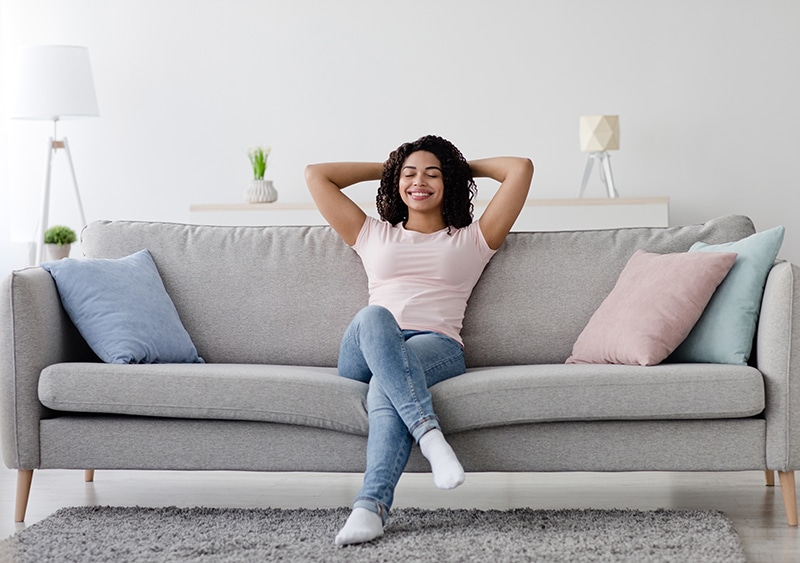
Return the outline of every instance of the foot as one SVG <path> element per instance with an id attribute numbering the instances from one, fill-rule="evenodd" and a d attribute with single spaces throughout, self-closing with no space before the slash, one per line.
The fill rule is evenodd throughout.
<path id="1" fill-rule="evenodd" d="M 421 451 L 431 465 L 435 484 L 439 489 L 454 489 L 463 483 L 465 479 L 464 470 L 457 457 L 440 430 L 434 429 L 424 434 L 419 441 Z"/>
<path id="2" fill-rule="evenodd" d="M 365 508 L 354 508 L 347 520 L 344 526 L 335 538 L 335 544 L 340 546 L 367 542 L 377 538 L 383 535 L 383 523 L 381 517 L 377 514 Z"/>

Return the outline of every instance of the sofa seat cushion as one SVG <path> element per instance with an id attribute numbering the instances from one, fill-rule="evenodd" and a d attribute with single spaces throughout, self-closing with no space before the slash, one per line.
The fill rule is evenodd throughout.
<path id="1" fill-rule="evenodd" d="M 710 364 L 665 364 L 657 366 L 577 365 L 549 365 L 511 366 L 469 369 L 467 373 L 431 387 L 435 407 L 445 432 L 451 433 L 480 428 L 538 422 L 600 420 L 652 420 L 738 418 L 756 416 L 764 410 L 765 398 L 762 374 L 753 367 Z M 41 374 L 38 394 L 43 405 L 58 411 L 178 418 L 261 421 L 315 427 L 366 436 L 369 427 L 366 409 L 366 384 L 337 376 L 336 368 L 238 364 L 192 364 L 116 365 L 92 363 L 65 363 L 48 366 Z"/>
<path id="2" fill-rule="evenodd" d="M 763 375 L 753 367 L 710 364 L 666 364 L 655 366 L 590 365 L 547 365 L 490 367 L 469 369 L 464 375 L 441 382 L 431 388 L 436 411 L 445 432 L 457 432 L 486 427 L 551 421 L 717 419 L 751 417 L 762 412 L 765 405 Z"/>
<path id="3" fill-rule="evenodd" d="M 339 377 L 335 368 L 240 364 L 190 364 L 115 365 L 94 363 L 62 363 L 49 366 L 42 371 L 38 389 L 40 401 L 49 408 L 59 411 L 132 415 L 175 418 L 261 421 L 309 426 L 361 435 L 367 435 L 366 393 L 368 388 L 367 384 Z"/>

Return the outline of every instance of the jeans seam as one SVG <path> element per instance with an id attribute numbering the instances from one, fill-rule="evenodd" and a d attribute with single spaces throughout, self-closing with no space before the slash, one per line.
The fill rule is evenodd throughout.
<path id="1" fill-rule="evenodd" d="M 405 338 L 401 331 L 400 335 L 401 339 L 401 348 L 403 360 L 405 376 L 417 411 L 419 415 L 424 415 L 424 410 L 423 410 L 415 387 L 413 383 L 413 379 L 411 375 L 411 371 L 406 342 Z M 424 378 L 424 371 L 423 376 Z"/>
<path id="2" fill-rule="evenodd" d="M 456 353 L 452 355 L 442 359 L 436 363 L 431 365 L 428 369 L 434 369 L 453 362 L 457 361 L 463 357 L 461 353 Z"/>
<path id="3" fill-rule="evenodd" d="M 399 448 L 395 451 L 395 455 L 390 475 L 391 479 L 395 481 L 395 485 L 404 471 L 407 460 L 403 460 Z M 362 495 L 360 495 L 356 498 L 356 502 L 359 498 L 368 500 L 377 504 L 379 509 L 379 515 L 383 510 L 385 513 L 388 519 L 388 505 L 382 501 L 378 499 Z"/>

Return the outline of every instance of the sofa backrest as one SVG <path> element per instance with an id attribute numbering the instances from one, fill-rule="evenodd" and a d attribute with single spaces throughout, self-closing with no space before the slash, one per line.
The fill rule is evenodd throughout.
<path id="1" fill-rule="evenodd" d="M 84 254 L 90 258 L 119 258 L 145 248 L 151 252 L 167 289 L 201 356 L 208 362 L 335 366 L 341 336 L 354 314 L 367 303 L 367 280 L 358 256 L 328 227 L 313 226 L 229 227 L 123 221 L 99 221 L 86 226 L 81 237 Z M 683 252 L 699 239 L 712 244 L 738 240 L 755 232 L 752 222 L 744 216 L 727 216 L 694 226 L 565 232 L 512 232 L 481 276 L 468 304 L 462 333 L 469 366 L 503 365 L 564 362 L 588 320 L 613 287 L 626 262 L 637 248 L 660 253 Z"/>

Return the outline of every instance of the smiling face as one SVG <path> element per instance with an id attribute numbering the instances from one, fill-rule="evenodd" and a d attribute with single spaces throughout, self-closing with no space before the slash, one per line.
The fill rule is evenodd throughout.
<path id="1" fill-rule="evenodd" d="M 412 213 L 438 213 L 440 217 L 444 193 L 444 184 L 440 161 L 434 154 L 426 151 L 418 151 L 409 155 L 402 165 L 399 182 L 399 191 L 401 199 L 407 206 L 409 210 L 409 219 Z"/>

